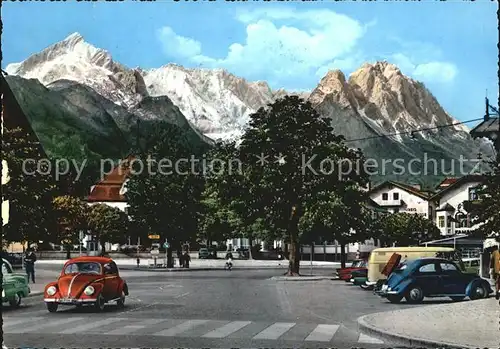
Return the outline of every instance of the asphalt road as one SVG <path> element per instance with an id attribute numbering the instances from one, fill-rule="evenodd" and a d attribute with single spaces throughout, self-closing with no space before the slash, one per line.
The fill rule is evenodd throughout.
<path id="1" fill-rule="evenodd" d="M 24 299 L 21 309 L 3 308 L 3 320 L 4 340 L 7 347 L 70 348 L 134 347 L 249 348 L 275 347 L 314 348 L 334 347 L 343 348 L 355 347 L 374 348 L 393 347 L 397 345 L 358 333 L 357 317 L 367 314 L 407 307 L 388 303 L 370 292 L 340 281 L 295 281 L 291 282 L 270 280 L 272 276 L 280 275 L 281 270 L 242 270 L 234 269 L 230 271 L 199 271 L 168 273 L 164 272 L 123 271 L 122 275 L 128 282 L 130 293 L 124 309 L 118 309 L 115 304 L 108 305 L 103 313 L 96 313 L 90 308 L 60 307 L 57 313 L 48 313 L 41 296 Z M 58 274 L 59 270 L 38 270 L 42 282 Z M 331 273 L 331 271 L 317 269 L 315 275 Z"/>

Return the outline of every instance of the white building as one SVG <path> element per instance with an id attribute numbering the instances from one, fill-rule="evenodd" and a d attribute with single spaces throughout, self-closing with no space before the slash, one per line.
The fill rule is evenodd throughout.
<path id="1" fill-rule="evenodd" d="M 408 185 L 393 181 L 387 181 L 373 188 L 370 192 L 370 198 L 380 206 L 386 209 L 391 213 L 404 212 L 414 214 L 419 214 L 427 218 L 432 219 L 435 206 L 430 200 L 431 195 L 427 192 L 421 191 L 419 186 Z"/>
<path id="2" fill-rule="evenodd" d="M 464 202 L 478 200 L 477 187 L 483 182 L 484 178 L 479 175 L 468 175 L 463 177 L 444 180 L 440 185 L 441 190 L 434 195 L 430 199 L 436 207 L 434 219 L 436 225 L 441 231 L 442 235 L 450 235 L 461 234 L 477 228 L 477 225 L 471 226 L 471 218 L 464 208 Z"/>

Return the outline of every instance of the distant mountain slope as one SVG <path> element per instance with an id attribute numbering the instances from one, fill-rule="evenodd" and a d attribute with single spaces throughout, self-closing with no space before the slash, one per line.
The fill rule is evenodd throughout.
<path id="1" fill-rule="evenodd" d="M 172 64 L 149 70 L 130 69 L 114 61 L 108 52 L 86 43 L 80 34 L 76 33 L 19 63 L 9 65 L 6 69 L 8 74 L 37 79 L 52 90 L 60 93 L 74 108 L 78 107 L 87 111 L 83 121 L 102 125 L 102 132 L 110 137 L 117 137 L 109 124 L 110 117 L 128 140 L 136 119 L 143 121 L 163 120 L 183 128 L 197 141 L 211 143 L 211 138 L 240 138 L 247 124 L 250 114 L 278 98 L 291 93 L 282 89 L 272 90 L 265 81 L 250 82 L 221 69 L 191 69 Z M 294 93 L 310 101 L 321 114 L 330 118 L 336 133 L 344 135 L 347 140 L 367 139 L 349 142 L 350 146 L 361 148 L 367 157 L 375 159 L 380 166 L 382 160 L 386 159 L 385 172 L 372 178 L 376 181 L 391 179 L 432 184 L 449 175 L 461 175 L 457 161 L 461 156 L 467 159 L 476 159 L 479 152 L 486 158 L 494 153 L 489 142 L 472 140 L 465 125 L 460 125 L 412 134 L 399 134 L 388 137 L 374 138 L 382 135 L 401 133 L 458 122 L 443 109 L 429 90 L 421 83 L 406 76 L 394 65 L 387 62 L 365 63 L 347 79 L 341 71 L 329 71 L 313 91 Z M 439 165 L 435 168 L 433 160 L 423 172 L 425 159 L 434 159 Z M 414 159 L 412 169 L 416 174 L 408 174 L 409 161 Z M 473 161 L 464 163 L 464 169 L 471 169 L 474 165 Z M 401 163 L 407 168 L 404 174 L 400 170 Z M 454 171 L 450 168 L 454 160 Z"/>

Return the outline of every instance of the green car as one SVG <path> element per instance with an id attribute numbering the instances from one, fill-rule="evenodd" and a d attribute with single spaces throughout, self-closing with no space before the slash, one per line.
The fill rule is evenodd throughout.
<path id="1" fill-rule="evenodd" d="M 18 307 L 21 303 L 21 299 L 28 296 L 30 292 L 30 289 L 28 285 L 27 275 L 19 273 L 14 273 L 11 264 L 6 260 L 2 258 L 2 272 L 3 276 L 2 293 L 2 304 L 7 302 L 13 307 Z"/>

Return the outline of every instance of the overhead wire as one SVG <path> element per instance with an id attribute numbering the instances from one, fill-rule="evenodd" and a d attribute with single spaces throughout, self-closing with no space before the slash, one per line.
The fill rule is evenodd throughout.
<path id="1" fill-rule="evenodd" d="M 412 130 L 410 131 L 398 132 L 387 134 L 380 135 L 361 138 L 355 139 L 344 140 L 344 142 L 350 142 L 367 140 L 371 139 L 384 138 L 394 136 L 412 134 L 418 133 L 424 131 L 434 130 L 443 128 L 452 127 L 457 125 L 466 124 L 473 122 L 484 120 L 484 118 L 476 118 L 478 119 L 473 119 L 459 122 L 441 125 L 433 127 L 424 128 Z"/>

